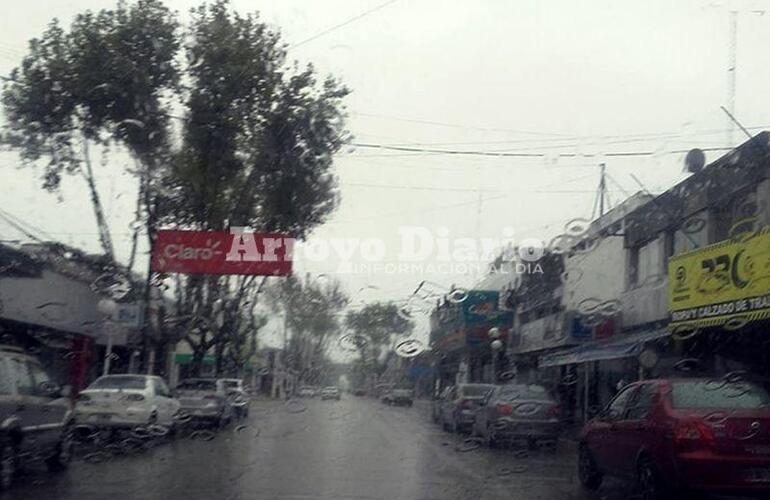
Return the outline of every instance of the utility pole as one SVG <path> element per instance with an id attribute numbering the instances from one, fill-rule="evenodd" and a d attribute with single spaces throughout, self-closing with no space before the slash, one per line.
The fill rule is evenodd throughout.
<path id="1" fill-rule="evenodd" d="M 738 11 L 733 10 L 729 12 L 729 46 L 727 76 L 728 76 L 727 89 L 728 93 L 727 100 L 729 114 L 735 117 L 735 103 L 736 85 L 737 63 L 737 42 L 738 20 Z M 734 142 L 735 123 L 728 117 L 727 130 L 727 147 L 733 148 Z"/>

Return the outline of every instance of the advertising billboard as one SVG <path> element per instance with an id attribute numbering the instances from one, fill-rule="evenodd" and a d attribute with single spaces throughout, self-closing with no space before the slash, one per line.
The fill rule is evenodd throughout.
<path id="1" fill-rule="evenodd" d="M 672 325 L 713 326 L 723 324 L 735 319 L 748 321 L 770 317 L 770 231 L 765 229 L 747 238 L 728 240 L 673 257 L 669 261 L 668 271 L 669 277 L 668 302 Z"/>
<path id="2" fill-rule="evenodd" d="M 292 254 L 294 239 L 287 235 L 271 233 L 255 233 L 242 231 L 238 228 L 232 228 L 230 232 L 210 231 L 162 230 L 158 232 L 152 252 L 151 263 L 153 272 L 196 274 L 216 274 L 281 276 L 290 274 L 292 269 Z"/>

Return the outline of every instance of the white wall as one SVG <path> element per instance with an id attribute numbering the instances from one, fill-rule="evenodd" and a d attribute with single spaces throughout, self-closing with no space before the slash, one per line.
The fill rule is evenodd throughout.
<path id="1" fill-rule="evenodd" d="M 41 278 L 0 277 L 0 317 L 7 319 L 56 329 L 68 332 L 96 337 L 98 343 L 104 343 L 107 337 L 102 332 L 104 325 L 104 317 L 98 310 L 98 303 L 101 297 L 92 291 L 89 285 L 44 268 Z M 115 325 L 115 335 L 113 343 L 123 345 L 126 341 L 126 331 Z"/>
<path id="2" fill-rule="evenodd" d="M 625 288 L 626 265 L 624 243 L 623 236 L 612 236 L 600 240 L 595 249 L 583 254 L 576 254 L 565 259 L 565 271 L 567 275 L 564 280 L 564 291 L 562 299 L 562 306 L 567 310 L 577 310 L 580 303 L 586 299 L 597 299 L 601 301 L 618 300 Z"/>

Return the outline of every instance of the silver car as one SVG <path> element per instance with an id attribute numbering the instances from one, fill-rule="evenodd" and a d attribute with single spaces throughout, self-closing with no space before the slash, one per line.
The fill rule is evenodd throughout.
<path id="1" fill-rule="evenodd" d="M 212 424 L 222 428 L 232 420 L 234 411 L 228 400 L 228 392 L 224 380 L 211 378 L 192 378 L 181 381 L 177 386 L 177 392 L 182 412 L 189 416 L 192 422 L 198 422 Z"/>
<path id="2" fill-rule="evenodd" d="M 434 402 L 433 417 L 434 421 L 441 424 L 444 429 L 459 432 L 465 430 L 470 430 L 473 424 L 477 408 L 486 395 L 495 387 L 490 384 L 471 383 L 447 387 L 444 391 Z"/>
<path id="3" fill-rule="evenodd" d="M 473 433 L 481 438 L 487 446 L 492 447 L 502 441 L 525 440 L 532 448 L 540 442 L 547 443 L 549 447 L 555 450 L 560 430 L 560 409 L 558 404 L 544 387 L 537 385 L 504 385 L 495 387 L 481 402 L 475 416 L 473 427 Z"/>

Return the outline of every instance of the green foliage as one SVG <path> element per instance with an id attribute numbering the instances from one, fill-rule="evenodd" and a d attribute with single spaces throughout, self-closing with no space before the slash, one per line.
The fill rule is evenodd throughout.
<path id="1" fill-rule="evenodd" d="M 304 281 L 295 276 L 290 276 L 276 283 L 267 290 L 268 303 L 273 309 L 282 310 L 285 315 L 288 342 L 287 347 L 291 361 L 290 366 L 294 369 L 300 371 L 304 380 L 309 381 L 314 376 L 318 375 L 320 370 L 327 362 L 325 355 L 331 342 L 340 331 L 339 312 L 350 302 L 338 281 L 327 281 L 323 282 L 306 277 Z"/>
<path id="2" fill-rule="evenodd" d="M 301 240 L 334 210 L 338 202 L 335 177 L 332 172 L 333 156 L 347 139 L 341 102 L 349 91 L 330 78 L 320 83 L 311 65 L 302 70 L 287 65 L 285 47 L 276 33 L 254 15 L 241 16 L 229 10 L 226 1 L 193 9 L 186 54 L 188 59 L 189 93 L 186 98 L 182 148 L 178 153 L 165 185 L 172 187 L 166 210 L 167 217 L 181 224 L 209 228 L 221 228 L 230 225 L 248 226 L 261 230 L 287 232 Z"/>
<path id="3" fill-rule="evenodd" d="M 369 304 L 357 311 L 352 311 L 347 314 L 345 322 L 347 327 L 359 338 L 364 340 L 358 343 L 360 360 L 353 366 L 358 373 L 357 378 L 361 379 L 361 373 L 369 373 L 379 376 L 383 373 L 387 366 L 387 362 L 391 354 L 392 343 L 396 338 L 410 334 L 415 326 L 412 321 L 404 318 L 398 312 L 398 306 L 392 303 L 377 303 Z"/>
<path id="4" fill-rule="evenodd" d="M 8 131 L 3 138 L 5 143 L 18 150 L 24 160 L 33 161 L 46 157 L 48 161 L 44 174 L 44 188 L 58 190 L 62 173 L 79 171 L 83 158 L 80 141 L 86 140 L 103 143 L 113 140 L 124 145 L 139 158 L 146 159 L 148 155 L 161 153 L 168 143 L 168 117 L 163 108 L 163 96 L 178 86 L 179 74 L 174 59 L 179 47 L 177 22 L 171 12 L 158 0 L 140 0 L 130 6 L 120 2 L 115 9 L 105 9 L 95 13 L 88 11 L 77 16 L 67 32 L 54 20 L 40 38 L 30 40 L 29 53 L 13 71 L 3 90 L 2 101 L 8 123 Z"/>

